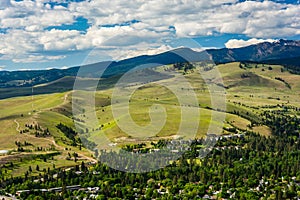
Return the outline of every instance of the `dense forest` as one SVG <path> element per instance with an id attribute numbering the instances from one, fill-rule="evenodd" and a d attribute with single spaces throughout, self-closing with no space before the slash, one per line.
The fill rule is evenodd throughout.
<path id="1" fill-rule="evenodd" d="M 75 196 L 82 200 L 85 197 L 100 199 L 107 199 L 111 198 L 118 199 L 194 199 L 205 198 L 214 196 L 217 197 L 237 199 L 286 199 L 295 198 L 300 195 L 300 140 L 297 136 L 282 137 L 278 136 L 266 137 L 250 132 L 246 132 L 245 134 L 228 137 L 221 137 L 209 155 L 203 158 L 199 158 L 199 151 L 205 149 L 204 143 L 205 139 L 193 140 L 188 151 L 185 152 L 180 159 L 172 163 L 168 166 L 159 170 L 145 173 L 127 173 L 113 169 L 102 163 L 90 166 L 84 163 L 68 171 L 60 169 L 41 173 L 39 177 L 13 178 L 2 181 L 2 186 L 7 192 L 15 194 L 18 190 L 25 190 L 20 194 L 22 199 L 74 199 Z M 61 187 L 61 192 L 42 192 L 36 189 L 54 188 Z M 71 185 L 81 186 L 79 190 L 68 190 L 67 187 Z M 112 152 L 107 152 L 107 156 L 111 155 L 110 159 L 116 158 Z M 165 146 L 169 141 L 159 141 L 160 145 Z M 144 148 L 144 145 L 139 145 L 135 148 Z M 159 143 L 152 143 L 154 148 Z"/>

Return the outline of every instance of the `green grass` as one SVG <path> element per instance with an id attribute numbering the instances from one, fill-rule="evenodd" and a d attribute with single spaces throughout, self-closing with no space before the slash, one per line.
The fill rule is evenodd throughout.
<path id="1" fill-rule="evenodd" d="M 59 94 L 44 95 L 29 97 L 22 97 L 0 100 L 0 106 L 1 110 L 0 117 L 0 135 L 1 149 L 10 149 L 15 148 L 15 141 L 20 141 L 22 142 L 26 140 L 30 140 L 34 145 L 45 145 L 41 139 L 37 138 L 30 138 L 25 134 L 21 134 L 16 130 L 17 126 L 15 119 L 20 125 L 20 129 L 25 129 L 25 124 L 34 121 L 36 116 L 38 112 L 60 105 L 63 101 L 64 93 L 57 93 Z"/>
<path id="2" fill-rule="evenodd" d="M 41 159 L 29 159 L 30 157 L 26 159 L 24 157 L 22 161 L 18 161 L 14 162 L 14 166 L 13 169 L 8 170 L 7 176 L 9 177 L 10 174 L 14 176 L 24 176 L 26 171 L 29 171 L 29 167 L 31 167 L 32 171 L 30 174 L 33 175 L 38 175 L 39 173 L 43 173 L 43 169 L 48 170 L 48 167 L 51 171 L 54 167 L 57 168 L 66 168 L 81 164 L 79 160 L 76 164 L 74 161 L 70 160 L 65 160 L 65 155 L 57 155 L 59 156 L 54 156 L 52 160 L 52 158 L 45 161 Z M 39 166 L 39 171 L 35 170 L 37 165 Z"/>
<path id="3" fill-rule="evenodd" d="M 7 149 L 12 150 L 16 149 L 15 141 L 29 141 L 34 145 L 27 148 L 32 150 L 36 147 L 49 147 L 55 141 L 59 146 L 56 150 L 62 153 L 54 158 L 56 167 L 70 166 L 76 164 L 74 161 L 64 161 L 68 153 L 79 152 L 84 156 L 91 156 L 91 152 L 85 149 L 79 150 L 79 148 L 67 145 L 68 138 L 56 128 L 57 124 L 62 123 L 75 129 L 75 125 L 72 116 L 81 119 L 86 122 L 77 122 L 77 127 L 85 132 L 87 127 L 89 132 L 85 134 L 89 140 L 95 142 L 99 148 L 108 149 L 114 149 L 109 144 L 116 143 L 118 147 L 127 144 L 144 142 L 148 144 L 152 141 L 172 138 L 177 134 L 181 120 L 181 109 L 200 112 L 200 118 L 196 119 L 192 114 L 183 119 L 187 130 L 191 129 L 193 120 L 198 120 L 198 128 L 196 132 L 196 137 L 202 137 L 206 135 L 211 124 L 215 127 L 212 131 L 226 127 L 236 127 L 243 130 L 249 130 L 270 136 L 271 130 L 265 126 L 255 126 L 250 130 L 250 120 L 257 120 L 257 116 L 266 109 L 261 106 L 275 106 L 279 104 L 285 104 L 299 107 L 300 89 L 300 80 L 298 75 L 294 75 L 282 70 L 281 66 L 273 65 L 270 71 L 268 65 L 251 66 L 242 70 L 237 62 L 217 66 L 226 88 L 226 112 L 238 111 L 243 114 L 244 118 L 237 115 L 211 110 L 212 98 L 219 94 L 212 92 L 211 94 L 204 80 L 197 71 L 185 75 L 185 79 L 189 82 L 195 93 L 198 101 L 197 105 L 193 105 L 188 89 L 176 73 L 172 72 L 167 76 L 160 76 L 160 79 L 144 85 L 137 83 L 122 89 L 127 90 L 131 89 L 135 90 L 130 99 L 129 114 L 125 112 L 114 118 L 112 111 L 111 99 L 114 90 L 113 85 L 118 78 L 118 76 L 100 83 L 94 99 L 89 99 L 85 105 L 84 101 L 94 92 L 78 92 L 73 99 L 77 106 L 78 111 L 85 111 L 84 115 L 73 116 L 72 109 L 72 96 L 71 92 L 66 98 L 66 92 L 40 95 L 19 97 L 0 100 L 0 134 L 1 150 Z M 139 135 L 131 135 L 119 127 L 119 123 L 131 117 L 138 127 L 136 131 L 141 130 L 152 122 L 149 113 L 152 107 L 157 124 L 163 120 L 156 120 L 164 114 L 159 110 L 161 105 L 165 109 L 166 122 L 156 133 L 139 131 Z M 20 124 L 20 129 L 24 128 L 26 123 L 38 122 L 44 128 L 49 128 L 53 138 L 37 138 L 32 135 L 20 134 L 16 131 L 17 124 L 15 120 Z M 41 169 L 51 167 L 49 163 L 37 159 L 31 162 L 25 160 L 16 164 L 19 166 L 7 174 L 22 175 L 29 165 L 40 165 Z M 62 89 L 64 85 L 69 85 L 73 80 L 70 76 L 45 85 L 38 85 L 34 90 L 45 88 Z M 175 85 L 178 91 L 185 99 L 184 105 L 180 105 L 179 100 L 172 91 L 161 84 Z M 213 85 L 218 79 L 210 71 L 203 74 Z M 113 106 L 126 111 L 124 105 L 113 100 Z M 291 89 L 287 88 L 286 84 L 274 78 L 278 76 L 291 85 Z M 213 119 L 212 116 L 222 116 L 226 117 L 222 121 Z M 95 80 L 84 79 L 85 83 L 92 84 Z M 164 67 L 160 67 L 157 71 L 164 72 Z M 139 78 L 143 79 L 145 74 L 141 73 Z M 230 134 L 225 129 L 222 134 Z M 93 114 L 96 114 L 97 119 L 93 120 Z M 188 138 L 193 136 L 186 133 Z M 91 103 L 95 100 L 95 106 Z M 5 158 L 0 156 L 0 160 Z"/>
<path id="4" fill-rule="evenodd" d="M 141 87 L 136 87 L 136 90 L 131 97 L 129 112 L 130 116 L 126 114 L 117 119 L 114 119 L 110 103 L 110 99 L 113 89 L 97 91 L 96 95 L 98 124 L 93 129 L 103 125 L 102 130 L 92 132 L 90 135 L 90 140 L 99 142 L 100 146 L 106 147 L 107 143 L 117 143 L 121 145 L 125 143 L 147 142 L 147 138 L 151 140 L 169 137 L 176 135 L 181 121 L 180 116 L 180 112 L 181 108 L 175 95 L 168 89 L 160 85 L 160 81 L 148 84 Z M 217 66 L 221 74 L 225 85 L 234 85 L 226 91 L 227 107 L 228 112 L 238 111 L 251 120 L 258 120 L 257 116 L 264 109 L 257 109 L 253 108 L 269 105 L 275 105 L 287 102 L 287 97 L 290 101 L 294 99 L 286 96 L 287 94 L 292 95 L 283 83 L 275 79 L 271 76 L 281 70 L 274 65 L 273 70 L 268 70 L 266 66 L 266 71 L 262 71 L 258 68 L 254 68 L 243 69 L 239 68 L 239 63 L 232 63 L 224 65 Z M 210 124 L 214 124 L 218 127 L 229 127 L 233 126 L 243 130 L 250 130 L 266 135 L 271 135 L 271 130 L 265 126 L 254 126 L 251 130 L 248 125 L 252 124 L 249 120 L 232 114 L 227 114 L 224 123 L 217 121 L 211 121 L 212 113 L 216 114 L 217 112 L 205 108 L 211 106 L 211 96 L 204 81 L 198 73 L 192 73 L 184 76 L 191 84 L 197 96 L 201 108 L 192 108 L 198 109 L 201 114 L 199 121 L 199 127 L 197 131 L 197 137 L 202 137 L 206 135 Z M 159 104 L 165 108 L 167 117 L 166 122 L 162 129 L 151 138 L 151 136 L 138 137 L 130 136 L 119 127 L 117 122 L 131 117 L 137 125 L 143 127 L 149 125 L 151 122 L 149 113 L 149 109 L 155 104 Z M 177 76 L 164 80 L 164 82 L 175 82 L 180 87 Z M 244 73 L 252 75 L 246 79 L 241 77 Z M 192 121 L 192 118 L 187 118 L 186 121 Z M 275 85 L 277 90 L 271 89 Z M 278 96 L 281 100 L 277 100 Z M 224 130 L 223 133 L 228 133 Z"/>
<path id="5" fill-rule="evenodd" d="M 24 175 L 24 172 L 28 169 L 29 165 L 39 164 L 40 169 L 52 167 L 54 163 L 57 167 L 71 166 L 77 164 L 73 161 L 66 161 L 66 159 L 68 152 L 80 152 L 81 155 L 87 156 L 91 156 L 91 152 L 83 148 L 79 151 L 79 147 L 71 147 L 62 142 L 67 139 L 55 126 L 61 122 L 69 126 L 74 127 L 72 119 L 56 111 L 61 107 L 70 108 L 69 104 L 70 96 L 65 100 L 66 93 L 54 93 L 56 94 L 43 95 L 39 95 L 31 97 L 20 97 L 0 100 L 1 113 L 0 114 L 1 119 L 0 122 L 0 134 L 1 150 L 9 150 L 13 152 L 12 155 L 4 155 L 0 156 L 0 160 L 4 163 L 14 162 L 16 167 L 12 170 L 7 170 L 7 176 L 13 175 L 14 176 Z M 51 164 L 47 162 L 44 162 L 38 159 L 28 160 L 25 158 L 31 155 L 42 154 L 46 152 L 35 151 L 36 147 L 50 148 L 54 140 L 58 146 L 54 148 L 62 154 L 55 157 Z M 19 129 L 21 130 L 25 129 L 25 124 L 31 124 L 34 122 L 39 124 L 43 128 L 49 128 L 52 137 L 42 138 L 38 138 L 29 133 L 21 134 L 16 130 L 17 126 L 17 121 L 19 124 Z M 23 143 L 26 141 L 33 145 L 22 147 L 27 150 L 31 150 L 32 152 L 25 153 L 15 152 L 17 148 L 15 144 L 16 141 Z"/>

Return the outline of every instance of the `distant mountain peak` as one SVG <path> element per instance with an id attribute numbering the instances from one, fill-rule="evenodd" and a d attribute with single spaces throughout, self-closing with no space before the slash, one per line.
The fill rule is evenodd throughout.
<path id="1" fill-rule="evenodd" d="M 265 42 L 244 47 L 231 49 L 226 48 L 214 50 L 216 49 L 207 50 L 208 53 L 212 55 L 213 59 L 216 63 L 223 63 L 237 61 L 255 61 L 257 62 L 265 60 L 283 59 L 288 58 L 292 58 L 300 56 L 300 41 L 288 40 L 281 39 L 274 42 Z"/>

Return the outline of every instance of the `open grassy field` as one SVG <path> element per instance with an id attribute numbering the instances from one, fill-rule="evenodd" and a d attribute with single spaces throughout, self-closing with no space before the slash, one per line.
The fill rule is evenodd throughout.
<path id="1" fill-rule="evenodd" d="M 271 129 L 267 126 L 251 123 L 259 120 L 259 116 L 263 111 L 271 109 L 279 109 L 276 105 L 300 106 L 300 80 L 298 75 L 290 74 L 282 66 L 232 63 L 219 65 L 215 68 L 220 72 L 223 83 L 219 84 L 219 79 L 207 72 L 198 73 L 199 68 L 184 74 L 172 71 L 170 66 L 159 67 L 150 77 L 148 81 L 143 82 L 147 75 L 138 72 L 139 79 L 130 81 L 126 84 L 121 85 L 122 92 L 131 92 L 127 109 L 126 98 L 120 98 L 113 87 L 118 77 L 106 80 L 105 79 L 101 87 L 101 80 L 96 92 L 91 91 L 79 92 L 77 96 L 72 92 L 60 89 L 64 92 L 38 95 L 18 97 L 0 100 L 0 150 L 10 150 L 9 155 L 0 155 L 1 164 L 15 163 L 15 167 L 6 169 L 6 175 L 23 175 L 30 165 L 33 169 L 38 164 L 42 170 L 55 167 L 66 167 L 79 164 L 81 160 L 93 161 L 92 152 L 81 146 L 71 146 L 69 138 L 59 130 L 56 126 L 61 123 L 79 132 L 90 141 L 95 143 L 100 149 L 112 149 L 128 144 L 144 142 L 148 144 L 152 141 L 182 137 L 190 138 L 197 137 L 205 137 L 208 132 L 219 134 L 231 134 L 232 127 L 241 130 L 250 130 L 267 136 L 271 135 Z M 48 137 L 36 137 L 33 131 L 20 134 L 20 131 L 25 130 L 27 124 L 37 124 L 44 129 L 48 129 L 52 135 Z M 223 88 L 225 92 L 224 101 L 227 109 L 219 109 L 211 104 L 213 99 L 218 96 L 218 88 Z M 45 85 L 40 85 L 35 88 L 62 87 L 73 81 L 73 78 L 68 77 Z M 35 155 L 52 153 L 57 152 L 50 162 L 35 157 Z M 189 133 L 178 132 L 180 127 L 184 130 L 188 130 L 195 125 L 193 121 L 197 121 L 196 136 Z M 28 152 L 18 152 L 16 142 L 24 143 L 25 141 L 31 144 L 24 147 Z M 65 159 L 74 153 L 78 153 L 78 159 L 75 163 L 73 158 Z M 209 90 L 208 82 L 212 85 L 217 85 L 217 91 Z M 96 80 L 84 80 L 90 88 Z M 196 105 L 193 100 L 191 91 L 195 94 Z M 168 75 L 157 75 L 157 72 L 166 73 Z M 73 115 L 72 106 L 76 111 L 77 115 Z M 37 147 L 45 149 L 42 151 L 36 151 Z M 182 119 L 182 112 L 188 113 Z M 134 135 L 130 133 L 130 126 L 133 130 Z M 179 96 L 185 100 L 180 102 Z M 195 115 L 195 111 L 199 114 L 199 118 Z M 122 123 L 127 125 L 122 127 Z M 181 122 L 185 125 L 180 126 Z"/>
<path id="2" fill-rule="evenodd" d="M 64 167 L 77 165 L 73 160 L 66 160 L 69 153 L 72 154 L 75 152 L 79 153 L 77 164 L 80 164 L 81 160 L 90 161 L 91 153 L 83 148 L 80 151 L 78 147 L 71 147 L 63 143 L 64 136 L 56 127 L 57 124 L 61 122 L 71 126 L 73 125 L 72 120 L 64 115 L 54 111 L 61 106 L 67 105 L 71 97 L 67 97 L 69 93 L 53 93 L 55 94 L 28 96 L 29 97 L 20 97 L 0 100 L 1 113 L 0 114 L 0 134 L 1 150 L 6 150 L 10 153 L 0 155 L 0 161 L 2 165 L 13 162 L 15 167 L 11 168 L 3 169 L 3 174 L 7 174 L 8 178 L 11 175 L 24 175 L 24 172 L 31 166 L 33 170 L 38 164 L 41 170 L 56 167 Z M 48 128 L 51 135 L 50 137 L 36 137 L 33 133 L 33 131 L 26 133 L 21 133 L 19 132 L 26 129 L 26 124 L 39 124 L 43 129 Z M 45 161 L 35 156 L 46 154 L 50 154 L 54 152 L 59 154 L 52 157 L 51 162 Z M 30 144 L 22 147 L 26 150 L 23 152 L 18 151 L 17 148 L 16 142 L 23 144 L 26 142 Z M 40 151 L 36 149 L 40 147 Z M 34 171 L 31 173 L 39 173 Z"/>
<path id="3" fill-rule="evenodd" d="M 28 136 L 25 134 L 20 134 L 17 128 L 21 130 L 25 127 L 25 124 L 30 122 L 34 120 L 35 116 L 47 109 L 57 106 L 63 103 L 64 99 L 64 93 L 56 93 L 58 94 L 45 95 L 25 97 L 20 97 L 2 100 L 0 100 L 1 113 L 0 114 L 0 123 L 1 131 L 0 129 L 1 138 L 0 136 L 1 142 L 1 149 L 10 149 L 15 147 L 15 141 L 22 141 L 29 140 L 33 143 L 40 144 L 45 143 L 41 141 L 43 140 L 32 138 L 28 139 Z"/>
<path id="4" fill-rule="evenodd" d="M 89 125 L 88 129 L 95 129 L 89 133 L 89 138 L 99 144 L 98 148 L 110 148 L 109 144 L 116 144 L 121 146 L 125 144 L 134 143 L 149 142 L 163 138 L 172 138 L 177 133 L 181 119 L 180 111 L 184 106 L 180 106 L 176 95 L 166 88 L 161 86 L 163 82 L 174 82 L 180 85 L 174 77 L 139 86 L 133 86 L 135 91 L 130 98 L 130 105 L 127 113 L 114 119 L 110 102 L 113 91 L 112 89 L 99 91 L 96 94 L 96 113 L 98 118 L 98 122 L 95 127 Z M 298 106 L 296 89 L 286 90 L 286 85 L 280 81 L 268 77 L 274 72 L 267 67 L 263 67 L 271 73 L 267 73 L 256 68 L 242 69 L 239 67 L 239 63 L 232 63 L 224 65 L 217 66 L 222 76 L 226 90 L 226 104 L 228 112 L 238 111 L 249 115 L 250 118 L 260 114 L 264 110 L 261 106 L 275 105 L 287 102 L 285 96 L 292 95 L 296 101 L 289 103 Z M 199 123 L 196 137 L 202 137 L 206 135 L 210 124 L 214 124 L 228 129 L 235 127 L 242 130 L 249 130 L 260 133 L 264 135 L 271 135 L 271 129 L 262 125 L 257 125 L 250 127 L 251 121 L 247 118 L 240 117 L 234 114 L 227 113 L 223 122 L 212 120 L 212 115 L 220 112 L 211 109 L 211 96 L 206 84 L 199 74 L 195 73 L 191 73 L 184 76 L 191 84 L 195 92 L 200 106 L 198 107 L 192 107 L 192 109 L 198 109 L 200 114 Z M 118 126 L 118 121 L 130 118 L 139 126 L 143 127 L 151 124 L 151 115 L 148 114 L 153 105 L 160 105 L 164 107 L 166 112 L 166 120 L 165 125 L 154 135 L 144 135 L 144 137 L 135 137 Z M 242 76 L 246 73 L 255 74 L 255 76 L 246 77 L 247 80 Z M 230 134 L 226 129 L 221 132 L 225 134 Z M 278 70 L 279 66 L 273 66 L 273 70 Z M 277 91 L 269 89 L 275 85 Z M 193 121 L 192 117 L 184 120 Z M 88 121 L 88 117 L 82 117 Z M 280 101 L 276 97 L 281 97 Z M 90 110 L 86 106 L 85 110 Z M 101 126 L 101 130 L 96 129 Z"/>
<path id="5" fill-rule="evenodd" d="M 299 106 L 299 90 L 300 82 L 299 75 L 292 74 L 286 71 L 284 71 L 282 66 L 272 65 L 273 66 L 265 65 L 259 65 L 251 66 L 251 68 L 245 68 L 241 69 L 239 66 L 239 63 L 232 63 L 224 65 L 219 65 L 218 68 L 222 75 L 225 85 L 229 87 L 228 91 L 228 99 L 232 101 L 240 100 L 248 105 L 253 106 L 275 105 L 279 103 L 288 103 L 291 105 Z M 275 79 L 276 78 L 282 78 L 286 83 Z M 289 84 L 290 88 L 286 85 Z M 246 75 L 243 77 L 241 76 Z"/>

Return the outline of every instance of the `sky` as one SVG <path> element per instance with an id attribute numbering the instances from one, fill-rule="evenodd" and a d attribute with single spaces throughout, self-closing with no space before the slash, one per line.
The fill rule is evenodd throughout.
<path id="1" fill-rule="evenodd" d="M 0 70 L 16 70 L 64 68 L 107 60 L 119 60 L 145 54 L 151 55 L 184 46 L 192 48 L 196 50 L 214 48 L 236 48 L 266 41 L 273 42 L 279 39 L 287 39 L 300 40 L 300 0 L 263 0 L 257 1 L 231 0 L 103 0 L 0 0 Z"/>

